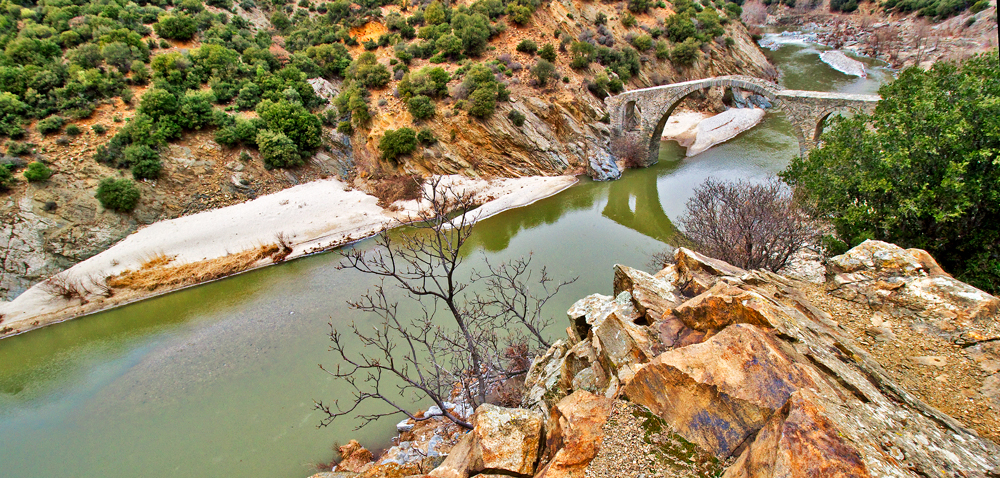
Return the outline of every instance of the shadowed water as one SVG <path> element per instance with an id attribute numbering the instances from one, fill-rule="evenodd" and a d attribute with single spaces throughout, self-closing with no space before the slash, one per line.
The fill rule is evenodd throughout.
<path id="1" fill-rule="evenodd" d="M 332 443 L 356 438 L 373 448 L 386 443 L 394 432 L 393 419 L 355 432 L 356 423 L 346 419 L 329 428 L 317 429 L 321 414 L 312 410 L 313 399 L 350 400 L 347 389 L 333 383 L 316 365 L 335 363 L 327 348 L 330 321 L 336 326 L 369 319 L 347 308 L 345 301 L 364 292 L 374 281 L 351 271 L 337 269 L 338 255 L 324 254 L 218 281 L 0 341 L 0 461 L 5 478 L 71 475 L 75 477 L 201 477 L 248 476 L 291 478 L 307 476 L 310 461 L 330 461 Z M 546 309 L 556 320 L 548 332 L 553 338 L 563 335 L 565 310 L 574 300 L 594 292 L 611 293 L 612 267 L 616 262 L 648 270 L 650 255 L 664 249 L 677 232 L 674 225 L 693 189 L 707 177 L 761 179 L 780 171 L 799 149 L 788 124 L 780 115 L 768 115 L 762 125 L 700 155 L 685 159 L 674 142 L 661 146 L 660 163 L 648 169 L 627 171 L 621 180 L 605 183 L 587 180 L 553 197 L 490 218 L 477 225 L 464 258 L 470 268 L 532 253 L 534 265 L 545 265 L 556 278 L 580 277 Z M 871 88 L 875 80 L 855 80 L 826 67 L 808 48 L 786 46 L 772 55 L 787 72 L 786 87 L 808 89 Z M 815 75 L 819 85 L 797 84 Z M 369 240 L 354 247 L 371 248 Z"/>

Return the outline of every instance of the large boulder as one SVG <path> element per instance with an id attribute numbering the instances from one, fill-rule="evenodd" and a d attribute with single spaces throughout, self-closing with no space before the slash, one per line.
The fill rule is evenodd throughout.
<path id="1" fill-rule="evenodd" d="M 616 264 L 614 268 L 614 295 L 617 296 L 622 292 L 626 291 L 630 293 L 633 303 L 639 314 L 646 318 L 645 323 L 650 324 L 658 320 L 668 313 L 677 305 L 681 303 L 682 299 L 678 297 L 679 292 L 670 282 L 658 278 L 645 272 L 622 265 Z"/>
<path id="2" fill-rule="evenodd" d="M 479 462 L 474 465 L 473 470 L 481 472 L 497 472 L 501 474 L 532 475 L 538 460 L 543 430 L 544 417 L 539 412 L 522 409 L 510 409 L 483 403 L 475 412 L 473 434 L 477 445 Z"/>
<path id="3" fill-rule="evenodd" d="M 587 466 L 597 455 L 603 439 L 602 428 L 611 413 L 613 400 L 584 391 L 578 390 L 563 399 L 553 408 L 549 423 L 546 449 L 551 457 L 546 465 L 538 471 L 534 478 L 583 478 Z"/>
<path id="4" fill-rule="evenodd" d="M 896 316 L 909 317 L 914 329 L 930 332 L 958 343 L 970 343 L 1000 339 L 1000 321 L 996 320 L 1000 312 L 1000 299 L 953 278 L 944 272 L 927 252 L 919 249 L 905 249 L 890 243 L 868 240 L 842 255 L 831 258 L 827 264 L 828 287 L 833 295 L 888 311 Z"/>

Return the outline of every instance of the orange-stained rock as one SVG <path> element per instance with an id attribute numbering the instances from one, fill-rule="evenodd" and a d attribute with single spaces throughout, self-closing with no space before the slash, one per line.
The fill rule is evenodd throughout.
<path id="1" fill-rule="evenodd" d="M 739 277 L 745 274 L 744 270 L 722 261 L 708 257 L 683 247 L 677 249 L 675 253 L 676 267 L 676 274 L 675 285 L 686 295 L 690 297 L 703 293 L 709 289 L 723 276 Z"/>
<path id="2" fill-rule="evenodd" d="M 373 458 L 372 453 L 359 444 L 360 443 L 353 439 L 345 445 L 339 447 L 338 450 L 341 456 L 341 460 L 336 467 L 336 471 L 341 471 L 360 472 L 364 466 L 372 462 Z"/>
<path id="3" fill-rule="evenodd" d="M 597 454 L 603 439 L 602 427 L 610 415 L 613 400 L 587 392 L 578 390 L 562 400 L 552 409 L 547 441 L 547 448 L 551 457 L 546 466 L 535 475 L 536 478 L 583 478 L 586 467 Z"/>
<path id="4" fill-rule="evenodd" d="M 521 475 L 530 475 L 534 473 L 539 456 L 540 443 L 543 438 L 543 416 L 537 411 L 499 407 L 489 404 L 483 404 L 476 409 L 473 433 L 479 459 L 472 471 L 490 470 Z"/>
<path id="5" fill-rule="evenodd" d="M 671 350 L 656 358 L 659 363 L 672 366 L 689 376 L 698 383 L 713 386 L 721 393 L 773 410 L 780 409 L 795 391 L 802 387 L 819 388 L 821 379 L 811 366 L 800 363 L 787 354 L 768 332 L 752 325 L 735 323 L 702 343 Z"/>
<path id="6" fill-rule="evenodd" d="M 456 443 L 445 460 L 437 467 L 427 474 L 435 478 L 469 478 L 471 469 L 475 468 L 479 460 L 478 453 L 478 447 L 476 443 L 474 433 L 469 432 Z"/>
<path id="7" fill-rule="evenodd" d="M 731 396 L 718 390 L 715 386 L 699 383 L 677 368 L 664 362 L 667 352 L 645 365 L 624 388 L 624 393 L 630 401 L 646 406 L 674 429 L 676 433 L 716 456 L 727 457 L 749 436 L 761 428 L 771 414 L 772 410 Z"/>
<path id="8" fill-rule="evenodd" d="M 721 282 L 713 285 L 711 289 L 685 302 L 674 309 L 674 315 L 690 328 L 707 332 L 720 330 L 729 325 L 741 323 L 755 325 L 761 327 L 772 328 L 782 321 L 785 314 L 778 305 L 757 293 L 744 290 Z"/>
<path id="9" fill-rule="evenodd" d="M 859 451 L 843 437 L 843 431 L 823 413 L 823 407 L 812 392 L 804 390 L 792 395 L 785 407 L 770 420 L 736 462 L 728 468 L 723 478 L 796 478 L 819 477 L 842 478 L 865 478 L 871 475 Z"/>

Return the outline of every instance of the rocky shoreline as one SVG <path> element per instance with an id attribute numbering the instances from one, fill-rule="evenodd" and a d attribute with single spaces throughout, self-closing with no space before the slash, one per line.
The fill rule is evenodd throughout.
<path id="1" fill-rule="evenodd" d="M 315 478 L 435 477 L 444 478 L 515 476 L 527 477 L 720 476 L 728 478 L 834 476 L 945 476 L 990 477 L 1000 473 L 1000 433 L 1000 394 L 997 389 L 1000 347 L 986 347 L 1000 342 L 1000 299 L 953 279 L 925 252 L 871 240 L 827 262 L 827 283 L 822 287 L 764 271 L 746 271 L 682 248 L 676 252 L 675 262 L 654 275 L 617 265 L 612 296 L 593 294 L 569 308 L 567 336 L 534 361 L 526 379 L 522 408 L 514 409 L 485 404 L 473 413 L 474 429 L 465 433 L 437 418 L 404 427 L 394 452 L 375 459 L 353 443 L 334 472 L 319 473 Z M 854 325 L 845 322 L 836 300 L 883 317 L 875 327 L 925 345 L 939 338 L 962 347 L 977 347 L 974 360 L 983 371 L 975 399 L 986 407 L 986 421 L 970 422 L 967 416 L 950 417 L 941 406 L 943 395 L 915 391 L 893 380 L 894 359 L 870 354 Z M 400 459 L 403 445 L 421 459 Z"/>

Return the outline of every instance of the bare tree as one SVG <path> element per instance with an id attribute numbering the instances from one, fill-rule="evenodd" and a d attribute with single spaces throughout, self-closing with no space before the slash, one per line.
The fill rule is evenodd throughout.
<path id="1" fill-rule="evenodd" d="M 687 203 L 687 211 L 680 221 L 685 234 L 703 253 L 746 269 L 764 268 L 776 272 L 786 265 L 793 254 L 816 239 L 817 229 L 811 219 L 799 207 L 788 188 L 775 178 L 761 184 L 757 184 L 741 180 L 734 182 L 720 182 L 710 178 L 695 189 L 694 195 Z"/>
<path id="2" fill-rule="evenodd" d="M 748 25 L 761 26 L 766 23 L 768 14 L 767 11 L 767 6 L 760 0 L 749 0 L 743 4 L 741 17 L 742 21 Z"/>
<path id="3" fill-rule="evenodd" d="M 623 161 L 626 168 L 643 168 L 651 165 L 648 147 L 644 141 L 637 135 L 624 133 L 610 141 L 610 149 L 613 156 L 618 159 Z"/>
<path id="4" fill-rule="evenodd" d="M 460 250 L 471 235 L 473 222 L 465 213 L 476 205 L 474 196 L 441 185 L 439 180 L 431 183 L 425 198 L 431 205 L 412 234 L 397 236 L 386 232 L 377 237 L 374 251 L 355 249 L 344 252 L 341 267 L 377 276 L 381 282 L 358 300 L 348 302 L 353 308 L 374 314 L 380 320 L 360 326 L 352 323 L 347 332 L 331 329 L 331 349 L 337 356 L 336 368 L 319 367 L 351 388 L 354 402 L 347 406 L 317 402 L 315 407 L 326 415 L 319 426 L 327 426 L 339 417 L 353 414 L 362 421 L 360 428 L 383 416 L 403 414 L 416 421 L 427 420 L 405 409 L 409 402 L 427 398 L 440 408 L 446 418 L 463 427 L 472 428 L 463 416 L 450 410 L 445 403 L 456 398 L 474 408 L 486 401 L 487 394 L 505 380 L 526 373 L 530 362 L 512 351 L 522 350 L 524 356 L 549 345 L 542 332 L 546 324 L 541 307 L 569 282 L 554 283 L 544 271 L 532 282 L 529 258 L 493 266 L 488 263 L 486 272 L 472 273 L 469 281 L 463 282 L 460 272 L 463 260 Z M 419 312 L 407 317 L 386 290 L 389 285 L 418 307 Z M 387 403 L 393 410 L 384 413 L 362 411 L 370 400 Z M 361 351 L 347 344 L 363 344 Z"/>

